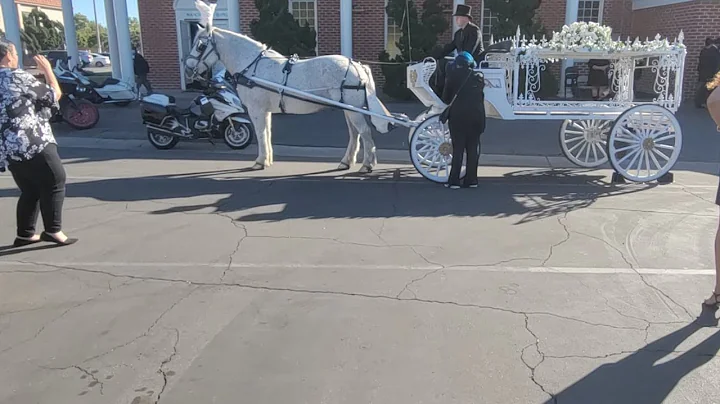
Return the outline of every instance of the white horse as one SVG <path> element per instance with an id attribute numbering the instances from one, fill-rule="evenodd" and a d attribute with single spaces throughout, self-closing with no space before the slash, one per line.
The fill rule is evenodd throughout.
<path id="1" fill-rule="evenodd" d="M 391 116 L 376 94 L 375 84 L 369 67 L 338 55 L 316 57 L 306 60 L 289 59 L 263 44 L 244 35 L 213 27 L 212 21 L 215 5 L 209 5 L 201 0 L 196 0 L 196 6 L 201 13 L 201 24 L 204 28 L 197 33 L 191 51 L 185 62 L 186 74 L 192 78 L 205 73 L 220 60 L 230 73 L 239 78 L 238 93 L 246 106 L 255 129 L 258 145 L 258 157 L 253 169 L 263 169 L 273 164 L 271 113 L 310 114 L 323 110 L 329 106 L 303 100 L 295 95 L 280 92 L 252 81 L 254 77 L 266 80 L 301 91 L 387 116 Z M 363 141 L 364 157 L 360 172 L 370 172 L 377 162 L 376 149 L 367 117 L 361 113 L 345 110 L 345 116 L 349 131 L 349 143 L 338 169 L 348 169 L 356 162 L 360 137 Z M 387 134 L 393 127 L 389 121 L 373 116 L 369 119 L 378 132 Z"/>

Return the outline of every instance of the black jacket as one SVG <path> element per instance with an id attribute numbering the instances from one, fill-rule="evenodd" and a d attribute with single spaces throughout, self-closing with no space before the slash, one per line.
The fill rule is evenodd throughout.
<path id="1" fill-rule="evenodd" d="M 479 27 L 471 22 L 463 28 L 456 31 L 453 37 L 453 41 L 443 47 L 442 51 L 443 53 L 442 57 L 449 55 L 453 50 L 457 50 L 458 53 L 465 51 L 469 52 L 475 59 L 478 64 L 479 62 L 479 55 L 482 51 L 482 35 Z"/>
<path id="2" fill-rule="evenodd" d="M 698 78 L 700 82 L 706 82 L 711 80 L 720 68 L 720 50 L 714 46 L 706 47 L 701 50 L 699 58 L 698 71 Z"/>
<path id="3" fill-rule="evenodd" d="M 140 53 L 136 53 L 134 57 L 134 69 L 135 75 L 140 75 L 138 76 L 146 75 L 150 72 L 150 68 L 148 63 L 144 57 Z"/>
<path id="4" fill-rule="evenodd" d="M 484 102 L 484 76 L 481 72 L 475 71 L 470 68 L 461 68 L 449 66 L 446 76 L 446 81 L 443 92 L 442 99 L 445 104 L 453 103 L 449 112 L 449 119 L 453 122 L 466 122 L 475 126 L 479 126 L 479 130 L 481 133 L 485 131 L 486 117 Z M 457 92 L 457 98 L 452 101 Z"/>

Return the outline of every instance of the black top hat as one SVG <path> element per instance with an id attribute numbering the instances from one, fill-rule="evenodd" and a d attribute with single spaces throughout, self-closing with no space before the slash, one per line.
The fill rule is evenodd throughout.
<path id="1" fill-rule="evenodd" d="M 472 19 L 472 17 L 471 13 L 472 7 L 467 5 L 462 4 L 458 4 L 456 10 L 456 12 L 452 15 L 455 16 L 463 16 Z"/>

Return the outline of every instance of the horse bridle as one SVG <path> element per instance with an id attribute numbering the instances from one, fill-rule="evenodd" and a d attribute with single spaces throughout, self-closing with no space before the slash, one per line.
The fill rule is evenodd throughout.
<path id="1" fill-rule="evenodd" d="M 211 71 L 212 67 L 206 61 L 209 56 L 213 53 L 217 55 L 217 60 L 220 60 L 220 56 L 217 50 L 214 38 L 212 32 L 210 32 L 206 39 L 199 36 L 193 45 L 194 50 L 197 46 L 198 56 L 193 56 L 191 52 L 185 59 L 184 63 L 186 67 L 186 76 L 191 79 L 194 79 L 199 76 L 198 69 L 201 65 L 204 65 L 206 71 Z M 196 60 L 197 62 L 194 68 L 187 67 L 187 62 L 190 60 Z"/>

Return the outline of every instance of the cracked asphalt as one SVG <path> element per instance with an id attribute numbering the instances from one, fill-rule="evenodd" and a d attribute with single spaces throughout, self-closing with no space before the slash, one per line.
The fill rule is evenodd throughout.
<path id="1" fill-rule="evenodd" d="M 0 246 L 0 404 L 53 403 L 181 404 L 214 403 L 572 403 L 720 403 L 718 314 L 700 307 L 712 288 L 714 234 L 719 216 L 714 201 L 718 177 L 695 172 L 677 172 L 674 185 L 610 185 L 608 171 L 481 167 L 480 189 L 451 191 L 421 179 L 407 166 L 380 165 L 370 176 L 334 171 L 337 162 L 277 161 L 272 168 L 258 173 L 245 170 L 252 163 L 231 155 L 222 156 L 177 150 L 170 153 L 61 149 L 69 179 L 64 230 L 82 240 L 70 248 L 34 246 L 18 250 Z M 6 244 L 13 240 L 16 193 L 10 176 L 0 176 L 0 227 Z"/>

